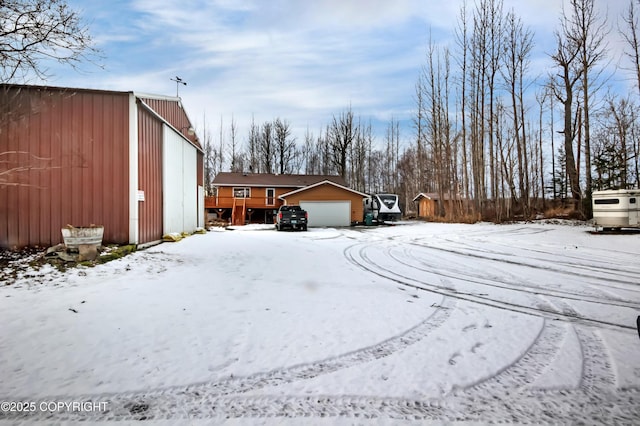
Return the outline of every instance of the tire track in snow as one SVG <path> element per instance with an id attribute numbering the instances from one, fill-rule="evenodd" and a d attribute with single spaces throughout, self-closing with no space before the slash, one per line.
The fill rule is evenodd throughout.
<path id="1" fill-rule="evenodd" d="M 110 409 L 108 413 L 98 418 L 108 420 L 130 418 L 133 414 L 139 418 L 148 418 L 150 410 L 161 410 L 160 405 L 174 407 L 171 412 L 175 414 L 179 407 L 193 403 L 189 401 L 212 400 L 234 394 L 241 394 L 270 386 L 275 386 L 312 378 L 383 358 L 402 350 L 422 340 L 433 331 L 446 322 L 455 306 L 456 299 L 444 298 L 441 303 L 430 316 L 417 325 L 402 333 L 380 343 L 320 361 L 302 364 L 246 376 L 232 376 L 215 381 L 167 388 L 144 392 L 131 392 L 96 395 L 86 395 L 70 397 L 48 397 L 42 401 L 61 400 L 108 402 Z M 67 415 L 77 416 L 77 413 L 52 413 L 45 417 L 43 413 L 26 413 L 10 415 L 4 412 L 6 418 L 53 419 L 68 419 Z"/>
<path id="2" fill-rule="evenodd" d="M 615 282 L 627 285 L 637 279 L 640 268 L 636 268 L 634 263 L 630 261 L 626 270 L 622 271 L 617 267 L 611 265 L 610 259 L 618 260 L 621 255 L 627 256 L 632 260 L 637 255 L 626 252 L 616 252 L 617 256 L 611 256 L 611 252 L 601 250 L 596 254 L 591 253 L 587 258 L 571 254 L 571 250 L 559 257 L 557 253 L 541 250 L 538 246 L 534 247 L 519 246 L 517 249 L 525 252 L 525 259 L 543 262 L 552 262 L 554 268 L 558 265 L 563 265 L 572 268 L 586 271 L 585 273 L 572 271 L 565 271 L 565 273 L 582 276 L 586 278 L 594 278 L 594 273 L 606 274 L 607 286 L 619 288 L 609 283 Z M 506 243 L 492 242 L 490 249 L 484 249 L 465 241 L 455 240 L 448 238 L 440 238 L 440 241 L 460 246 L 462 250 L 478 253 L 480 258 L 484 254 L 502 256 L 515 257 L 512 246 Z M 412 240 L 412 244 L 438 249 L 434 246 L 428 245 Z M 626 287 L 625 290 L 640 292 L 640 287 Z M 498 251 L 494 248 L 499 245 L 504 247 L 508 252 Z M 551 271 L 563 273 L 563 270 L 550 269 Z M 499 260 L 492 257 L 486 257 L 490 260 Z M 534 253 L 541 256 L 533 256 L 529 253 Z M 482 245 L 482 241 L 474 241 Z M 538 265 L 528 265 L 536 267 Z M 614 281 L 613 277 L 617 277 Z"/>
<path id="3" fill-rule="evenodd" d="M 580 345 L 582 366 L 581 373 L 580 388 L 586 391 L 596 390 L 599 392 L 613 392 L 616 386 L 617 380 L 609 354 L 604 343 L 593 329 L 579 326 L 573 326 Z M 557 300 L 556 304 L 564 311 L 576 316 L 581 315 L 572 306 L 565 302 Z"/>
<path id="4" fill-rule="evenodd" d="M 538 307 L 531 307 L 521 304 L 494 299 L 484 294 L 464 292 L 450 289 L 399 273 L 395 270 L 381 266 L 367 257 L 366 251 L 371 248 L 372 244 L 356 244 L 345 249 L 345 256 L 347 260 L 363 270 L 375 275 L 408 287 L 455 298 L 490 307 L 526 314 L 545 317 L 547 318 L 592 326 L 605 327 L 613 329 L 635 331 L 635 326 L 627 324 L 622 324 L 590 318 L 566 314 L 555 310 L 548 310 Z M 535 296 L 535 292 L 531 292 L 531 296 Z"/>
<path id="5" fill-rule="evenodd" d="M 640 310 L 640 303 L 634 302 L 629 302 L 627 297 L 627 299 L 606 293 L 602 291 L 592 292 L 577 292 L 554 289 L 540 285 L 533 284 L 515 285 L 503 280 L 498 279 L 494 277 L 488 278 L 484 276 L 469 274 L 459 269 L 451 270 L 445 270 L 439 265 L 426 269 L 431 265 L 426 263 L 423 259 L 416 256 L 409 250 L 404 251 L 405 255 L 414 259 L 422 265 L 422 268 L 393 254 L 391 247 L 386 249 L 387 254 L 397 262 L 403 265 L 408 266 L 421 271 L 435 274 L 475 284 L 526 293 L 536 296 L 549 296 L 580 301 L 623 307 L 627 307 Z"/>
<path id="6" fill-rule="evenodd" d="M 595 331 L 582 327 L 574 327 L 578 336 L 580 343 L 583 363 L 582 368 L 582 377 L 580 387 L 586 390 L 596 389 L 602 391 L 612 391 L 615 387 L 617 382 L 609 355 L 604 344 Z"/>
<path id="7" fill-rule="evenodd" d="M 475 395 L 472 399 L 466 396 L 443 399 L 417 400 L 413 399 L 346 396 L 283 397 L 269 396 L 252 398 L 242 397 L 226 397 L 213 402 L 212 407 L 203 412 L 193 411 L 200 416 L 215 416 L 221 418 L 240 418 L 247 417 L 247 412 L 256 417 L 342 417 L 360 419 L 381 419 L 445 421 L 454 422 L 469 421 L 499 423 L 525 423 L 570 424 L 583 423 L 621 424 L 634 422 L 640 414 L 640 393 L 636 390 L 623 391 L 614 398 L 606 400 L 601 399 L 595 394 L 578 391 L 552 391 L 542 394 L 535 391 L 524 393 L 515 397 L 497 397 L 493 395 Z M 537 403 L 531 403 L 532 397 Z"/>
<path id="8" fill-rule="evenodd" d="M 440 247 L 432 245 L 428 245 L 421 243 L 413 242 L 412 245 L 461 256 L 475 258 L 479 259 L 504 263 L 516 266 L 524 267 L 552 272 L 566 275 L 582 277 L 586 279 L 594 279 L 593 273 L 584 272 L 573 270 L 569 271 L 549 264 L 545 265 L 528 263 L 520 260 L 514 260 L 512 255 L 503 253 L 479 249 L 476 247 L 466 250 L 458 249 L 447 247 Z M 629 277 L 619 278 L 608 276 L 606 280 L 619 284 L 629 284 Z M 578 266 L 570 262 L 569 266 Z"/>
<path id="9" fill-rule="evenodd" d="M 558 354 L 561 348 L 560 344 L 566 336 L 566 329 L 545 319 L 539 334 L 522 356 L 510 364 L 504 367 L 496 374 L 488 378 L 479 381 L 463 388 L 453 389 L 454 393 L 462 392 L 469 395 L 488 393 L 498 395 L 507 392 L 513 392 L 534 382 L 544 371 Z"/>
<path id="10" fill-rule="evenodd" d="M 506 367 L 496 375 L 461 389 L 465 393 L 489 392 L 494 394 L 506 391 L 513 392 L 535 382 L 535 379 L 548 367 L 560 350 L 560 344 L 566 335 L 566 329 L 545 319 L 545 323 L 538 336 L 522 357 Z M 596 388 L 603 392 L 612 392 L 615 387 L 615 377 L 608 354 L 604 345 L 594 332 L 584 327 L 579 327 L 573 326 L 578 337 L 582 352 L 582 369 L 581 386 L 589 388 Z M 539 310 L 543 312 L 561 312 L 566 318 L 583 318 L 581 314 L 570 305 L 562 300 L 554 298 L 549 307 L 545 308 L 544 304 L 539 304 Z M 373 265 L 364 252 L 368 246 L 362 246 L 360 250 L 361 259 Z M 384 251 L 391 256 L 391 248 L 386 247 Z M 395 262 L 403 263 L 398 258 L 394 257 Z M 538 376 L 532 376 L 531 371 L 537 372 Z M 372 270 L 361 265 L 365 270 Z M 561 297 L 551 293 L 550 296 Z M 378 265 L 379 268 L 390 271 Z M 353 255 L 352 260 L 357 261 Z"/>
<path id="11" fill-rule="evenodd" d="M 191 385 L 187 387 L 187 391 L 202 389 L 213 391 L 215 395 L 224 395 L 236 393 L 242 393 L 270 386 L 276 386 L 294 381 L 310 379 L 315 377 L 386 357 L 418 342 L 445 323 L 455 305 L 455 299 L 444 298 L 432 315 L 407 331 L 375 345 L 359 349 L 345 354 L 319 361 L 256 374 L 244 377 L 231 377 L 218 382 Z"/>
<path id="12" fill-rule="evenodd" d="M 603 300 L 615 302 L 609 304 L 629 307 L 640 310 L 640 302 L 629 302 L 628 294 L 640 294 L 640 286 L 634 284 L 637 280 L 637 276 L 640 269 L 634 269 L 634 261 L 626 262 L 624 272 L 618 267 L 612 267 L 602 254 L 594 255 L 588 258 L 573 256 L 564 256 L 560 259 L 553 253 L 530 247 L 521 247 L 525 252 L 527 258 L 534 258 L 528 253 L 540 253 L 546 255 L 546 258 L 537 257 L 537 261 L 551 262 L 555 264 L 561 264 L 571 268 L 576 268 L 589 271 L 591 279 L 598 279 L 595 283 L 583 283 L 587 286 L 577 287 L 571 291 L 555 290 L 533 284 L 527 284 L 527 287 L 541 289 L 536 293 L 551 295 L 551 291 L 561 297 L 596 303 L 602 303 Z M 461 245 L 466 249 L 483 253 L 488 252 L 494 254 L 505 254 L 492 250 L 484 250 L 472 245 L 466 241 L 461 241 L 445 238 L 440 241 Z M 408 244 L 425 248 L 436 248 L 419 242 L 414 238 L 408 239 Z M 593 272 L 606 274 L 606 278 L 593 276 Z M 619 255 L 632 256 L 633 254 L 626 252 L 615 252 Z M 619 277 L 616 283 L 610 280 L 611 276 Z M 576 259 L 576 262 L 562 261 L 567 258 Z M 481 280 L 485 277 L 477 276 L 473 277 Z M 625 295 L 621 295 L 615 292 L 623 291 Z M 514 249 L 510 246 L 506 246 L 509 251 Z M 607 255 L 611 255 L 610 251 L 606 251 Z M 499 282 L 509 285 L 503 281 Z M 510 252 L 509 256 L 514 254 Z"/>
<path id="13" fill-rule="evenodd" d="M 329 417 L 334 418 L 371 419 L 421 420 L 456 422 L 467 421 L 487 423 L 598 424 L 634 424 L 640 416 L 640 388 L 619 389 L 615 394 L 580 389 L 569 390 L 526 390 L 520 393 L 495 395 L 490 393 L 463 394 L 441 398 L 424 399 L 369 397 L 353 395 L 285 396 L 244 396 L 178 395 L 165 393 L 142 400 L 110 402 L 106 412 L 70 412 L 36 413 L 28 418 L 29 421 L 89 421 L 181 420 L 198 419 L 223 420 L 233 418 L 292 418 L 305 419 Z M 16 416 L 0 413 L 0 420 L 18 420 Z"/>
<path id="14" fill-rule="evenodd" d="M 546 320 L 540 333 L 533 343 L 518 360 L 507 366 L 499 373 L 488 379 L 464 388 L 462 391 L 466 393 L 488 392 L 496 395 L 506 391 L 511 392 L 521 392 L 532 384 L 544 372 L 559 353 L 563 342 L 567 334 L 567 328 Z M 613 394 L 616 390 L 616 378 L 609 355 L 604 344 L 593 330 L 580 326 L 572 326 L 580 343 L 581 353 L 581 371 L 580 388 L 586 391 L 594 391 Z M 580 315 L 571 306 L 564 302 L 558 301 L 556 305 L 565 312 Z M 537 392 L 544 393 L 545 389 L 538 389 Z"/>

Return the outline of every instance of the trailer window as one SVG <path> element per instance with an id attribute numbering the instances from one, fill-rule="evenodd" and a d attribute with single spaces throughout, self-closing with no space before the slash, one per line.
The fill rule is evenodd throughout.
<path id="1" fill-rule="evenodd" d="M 381 194 L 377 196 L 386 206 L 387 208 L 391 209 L 395 205 L 397 201 L 397 197 L 396 195 L 386 194 Z"/>
<path id="2" fill-rule="evenodd" d="M 630 204 L 635 204 L 636 202 L 636 198 L 630 198 Z"/>
<path id="3" fill-rule="evenodd" d="M 615 198 L 611 198 L 607 199 L 598 199 L 594 200 L 594 204 L 618 204 L 620 203 L 619 199 Z"/>

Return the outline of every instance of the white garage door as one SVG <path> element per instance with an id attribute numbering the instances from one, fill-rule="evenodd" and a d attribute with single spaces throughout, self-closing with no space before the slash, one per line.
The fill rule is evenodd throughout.
<path id="1" fill-rule="evenodd" d="M 351 210 L 350 201 L 324 201 L 320 202 L 314 201 L 300 201 L 300 206 L 308 212 L 308 224 L 310 227 L 331 226 L 348 226 L 351 224 L 350 215 Z"/>

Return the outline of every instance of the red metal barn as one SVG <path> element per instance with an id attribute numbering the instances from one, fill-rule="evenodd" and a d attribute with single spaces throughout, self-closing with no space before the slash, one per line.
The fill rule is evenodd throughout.
<path id="1" fill-rule="evenodd" d="M 62 242 L 61 228 L 69 224 L 75 226 L 104 225 L 104 243 L 131 244 L 147 244 L 161 239 L 163 234 L 171 232 L 191 232 L 204 225 L 203 152 L 179 98 L 124 92 L 0 84 L 0 247 L 19 248 L 27 246 L 50 246 Z"/>

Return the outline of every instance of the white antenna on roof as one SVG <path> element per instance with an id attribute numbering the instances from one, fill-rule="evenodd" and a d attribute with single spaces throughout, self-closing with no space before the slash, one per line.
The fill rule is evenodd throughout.
<path id="1" fill-rule="evenodd" d="M 186 87 L 187 83 L 183 81 L 180 77 L 176 76 L 174 80 L 173 78 L 169 79 L 176 82 L 176 97 L 179 97 L 179 88 L 180 84 L 185 85 Z"/>

